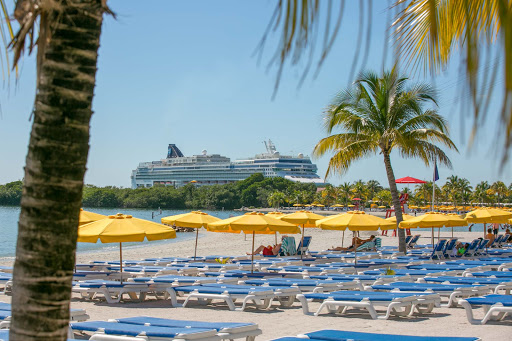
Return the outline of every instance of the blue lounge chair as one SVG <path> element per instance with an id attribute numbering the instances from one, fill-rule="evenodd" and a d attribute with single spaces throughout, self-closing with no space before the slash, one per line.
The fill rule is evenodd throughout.
<path id="1" fill-rule="evenodd" d="M 285 278 L 281 279 L 273 278 L 267 279 L 257 279 L 245 280 L 243 284 L 262 286 L 278 286 L 285 287 L 287 286 L 299 288 L 303 292 L 321 292 L 325 291 L 348 290 L 362 290 L 364 289 L 360 282 L 355 280 L 349 281 L 322 280 L 316 279 L 297 279 Z"/>
<path id="2" fill-rule="evenodd" d="M 142 336 L 153 338 L 151 337 L 162 339 L 168 338 L 170 340 L 176 339 L 185 340 L 220 340 L 215 329 L 211 328 L 189 328 L 183 327 L 179 328 L 152 326 L 139 325 L 128 323 L 97 321 L 92 321 L 88 322 L 71 323 L 70 327 L 73 331 L 77 331 L 83 333 L 87 332 L 95 334 L 105 334 L 110 336 L 109 340 L 115 341 L 114 335 L 121 336 L 129 336 L 133 337 Z M 126 338 L 118 338 L 121 340 L 126 340 Z M 90 339 L 94 339 L 93 335 Z"/>
<path id="3" fill-rule="evenodd" d="M 398 340 L 403 341 L 479 341 L 481 338 L 473 337 L 451 337 L 429 336 L 418 336 L 404 335 L 390 334 L 372 333 L 358 332 L 334 330 L 322 330 L 314 332 L 307 333 L 298 337 L 287 337 L 271 340 L 274 341 L 303 341 L 306 339 L 313 341 L 344 341 L 348 340 L 359 341 L 394 341 Z"/>
<path id="4" fill-rule="evenodd" d="M 338 281 L 343 280 L 349 281 L 356 280 L 366 285 L 370 285 L 379 284 L 397 281 L 399 280 L 403 281 L 407 281 L 411 277 L 400 275 L 382 275 L 384 274 L 375 275 L 357 274 L 359 275 L 341 274 L 330 274 L 326 275 L 313 275 L 309 277 L 312 279 L 325 279 Z"/>
<path id="5" fill-rule="evenodd" d="M 240 285 L 210 284 L 204 285 L 188 286 L 181 286 L 169 289 L 171 301 L 174 306 L 177 306 L 177 298 L 176 291 L 189 294 L 182 306 L 185 307 L 191 299 L 197 299 L 204 302 L 209 303 L 214 299 L 223 301 L 227 304 L 229 309 L 235 311 L 244 311 L 248 302 L 253 302 L 257 309 L 268 309 L 275 297 L 288 298 L 279 302 L 284 306 L 289 306 L 294 300 L 296 295 L 301 292 L 296 288 L 288 287 L 263 287 Z M 242 306 L 238 309 L 234 303 L 237 299 L 242 301 Z"/>
<path id="6" fill-rule="evenodd" d="M 466 257 L 474 257 L 475 255 L 475 253 L 480 243 L 480 240 L 478 239 L 474 239 L 470 244 L 463 255 L 461 256 Z"/>
<path id="7" fill-rule="evenodd" d="M 479 277 L 498 278 L 512 278 L 512 271 L 486 271 L 482 272 L 475 272 L 467 274 L 468 277 Z"/>
<path id="8" fill-rule="evenodd" d="M 404 279 L 407 278 L 415 279 L 422 278 L 429 275 L 432 276 L 441 276 L 445 274 L 444 272 L 440 272 L 436 270 L 421 270 L 407 269 L 403 269 L 389 268 L 393 271 L 395 276 L 403 276 Z M 376 275 L 376 276 L 385 274 L 388 270 L 388 268 L 381 268 L 379 269 L 364 271 L 363 274 L 368 275 Z M 402 280 L 402 278 L 399 279 Z"/>
<path id="9" fill-rule="evenodd" d="M 73 282 L 72 292 L 80 294 L 82 298 L 91 299 L 95 299 L 99 293 L 105 298 L 108 303 L 119 303 L 126 293 L 132 300 L 141 301 L 145 299 L 145 295 L 149 290 L 149 285 L 143 283 L 125 282 L 123 283 L 115 281 L 101 280 L 90 280 L 86 281 Z"/>
<path id="10" fill-rule="evenodd" d="M 304 255 L 309 252 L 309 246 L 311 242 L 312 238 L 311 236 L 304 236 L 303 241 L 302 240 L 299 242 L 299 246 L 297 248 L 296 255 Z M 303 242 L 303 246 L 302 244 Z"/>
<path id="11" fill-rule="evenodd" d="M 414 306 L 422 313 L 426 313 L 431 312 L 434 306 L 440 306 L 441 301 L 439 295 L 428 293 L 396 293 L 380 292 L 358 291 L 336 291 L 338 292 L 304 294 L 298 295 L 297 298 L 302 304 L 303 313 L 310 315 L 308 303 L 309 300 L 318 300 L 323 301 L 315 314 L 316 317 L 325 307 L 331 313 L 345 313 L 348 307 L 353 307 L 367 310 L 373 319 L 388 319 L 391 314 L 398 316 L 412 315 Z M 382 306 L 386 307 L 386 313 L 383 315 L 378 315 L 375 306 Z"/>
<path id="12" fill-rule="evenodd" d="M 416 245 L 420 237 L 420 235 L 415 235 L 408 241 L 410 242 L 406 243 L 407 248 L 414 248 Z"/>
<path id="13" fill-rule="evenodd" d="M 462 284 L 477 285 L 486 285 L 494 289 L 494 293 L 497 294 L 500 290 L 504 290 L 506 294 L 510 294 L 512 290 L 512 278 L 496 278 L 474 277 L 463 277 L 447 276 L 431 277 L 427 276 L 423 279 L 419 279 L 419 281 L 438 283 Z"/>
<path id="14" fill-rule="evenodd" d="M 433 264 L 420 264 L 418 265 L 411 265 L 407 266 L 408 269 L 425 270 L 430 270 L 442 272 L 450 272 L 461 276 L 464 272 L 475 271 L 482 271 L 482 267 L 471 265 L 465 265 Z"/>
<path id="15" fill-rule="evenodd" d="M 213 329 L 217 330 L 217 335 L 222 339 L 227 339 L 231 340 L 240 338 L 244 338 L 248 341 L 254 340 L 254 338 L 262 333 L 261 329 L 259 329 L 257 324 L 253 323 L 212 322 L 208 322 L 184 320 L 178 320 L 141 316 L 137 317 L 123 318 L 114 320 L 115 322 L 122 323 L 172 328 L 190 328 Z"/>
<path id="16" fill-rule="evenodd" d="M 431 292 L 441 295 L 439 296 L 448 298 L 448 302 L 441 306 L 448 307 L 456 306 L 459 299 L 474 296 L 484 295 L 490 292 L 488 286 L 476 285 L 448 284 L 429 283 L 394 282 L 381 285 L 372 285 L 370 289 L 381 291 L 410 292 Z"/>
<path id="17" fill-rule="evenodd" d="M 508 295 L 486 295 L 488 296 L 480 297 L 468 298 L 459 302 L 464 308 L 465 308 L 468 320 L 472 324 L 484 324 L 491 320 L 499 321 L 508 314 L 512 314 L 512 296 Z M 473 318 L 473 307 L 477 307 L 483 305 L 485 314 L 481 320 Z"/>
<path id="18" fill-rule="evenodd" d="M 443 252 L 443 257 L 446 259 L 450 259 L 453 251 L 455 248 L 458 238 L 451 238 L 446 244 L 444 249 Z"/>
<path id="19" fill-rule="evenodd" d="M 477 255 L 485 255 L 486 253 L 486 248 L 488 248 L 488 245 L 490 241 L 489 239 L 484 239 L 482 240 L 481 240 L 477 248 L 476 249 L 474 254 Z"/>

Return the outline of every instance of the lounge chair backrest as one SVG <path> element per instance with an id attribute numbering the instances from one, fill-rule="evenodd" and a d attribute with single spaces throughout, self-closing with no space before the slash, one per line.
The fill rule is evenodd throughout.
<path id="1" fill-rule="evenodd" d="M 473 256 L 476 250 L 479 245 L 480 241 L 479 239 L 476 239 L 472 241 L 468 247 L 464 255 L 464 256 L 471 257 Z"/>
<path id="2" fill-rule="evenodd" d="M 456 243 L 458 239 L 456 238 L 452 238 L 446 243 L 445 248 L 443 251 L 443 256 L 446 258 L 450 258 L 452 252 L 456 245 Z"/>
<path id="3" fill-rule="evenodd" d="M 375 241 L 368 241 L 370 242 L 366 242 L 359 246 L 356 250 L 357 251 L 374 250 L 376 248 L 376 244 Z"/>
<path id="4" fill-rule="evenodd" d="M 443 256 L 443 250 L 447 240 L 443 239 L 436 244 L 434 246 L 432 253 L 430 257 L 432 259 L 436 258 L 438 259 Z"/>
<path id="5" fill-rule="evenodd" d="M 409 243 L 411 240 L 413 236 L 411 234 L 410 236 L 406 236 L 405 242 L 407 246 L 408 243 L 409 245 Z"/>
<path id="6" fill-rule="evenodd" d="M 504 243 L 506 236 L 507 235 L 498 235 L 498 236 L 495 240 L 495 246 L 498 247 L 502 247 L 503 243 Z"/>
<path id="7" fill-rule="evenodd" d="M 382 239 L 378 237 L 376 238 L 375 239 L 375 248 L 380 248 L 382 245 Z"/>
<path id="8" fill-rule="evenodd" d="M 302 239 L 299 243 L 299 245 L 297 248 L 296 253 L 297 255 L 301 255 L 303 253 L 305 254 L 308 250 L 312 237 L 310 236 L 304 236 L 303 241 L 304 245 L 302 245 Z"/>
<path id="9" fill-rule="evenodd" d="M 296 249 L 295 238 L 290 236 L 284 236 L 282 242 L 280 253 L 280 255 L 285 256 L 292 256 L 296 254 Z"/>
<path id="10" fill-rule="evenodd" d="M 409 248 L 413 248 L 416 244 L 420 237 L 420 235 L 417 235 L 413 236 L 407 245 Z"/>

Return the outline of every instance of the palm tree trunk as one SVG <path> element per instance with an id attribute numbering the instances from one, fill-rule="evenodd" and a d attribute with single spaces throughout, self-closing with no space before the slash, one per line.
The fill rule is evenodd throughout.
<path id="1" fill-rule="evenodd" d="M 403 219 L 401 207 L 399 200 L 398 192 L 396 184 L 396 180 L 394 174 L 391 164 L 390 157 L 388 152 L 383 151 L 384 161 L 385 166 L 389 184 L 396 218 L 397 222 L 397 226 Z M 405 233 L 403 229 L 398 228 L 397 231 L 399 242 L 399 251 L 404 253 L 406 252 L 405 239 Z"/>
<path id="2" fill-rule="evenodd" d="M 38 71 L 40 76 L 34 111 L 34 118 L 27 155 L 13 279 L 12 318 L 10 333 L 10 340 L 67 340 L 72 278 L 74 268 L 79 210 L 81 205 L 83 182 L 89 146 L 89 124 L 92 113 L 91 107 L 95 82 L 96 67 L 103 12 L 100 0 L 64 0 L 59 3 L 59 13 L 49 12 L 49 30 L 53 36 L 46 46 L 43 61 Z"/>

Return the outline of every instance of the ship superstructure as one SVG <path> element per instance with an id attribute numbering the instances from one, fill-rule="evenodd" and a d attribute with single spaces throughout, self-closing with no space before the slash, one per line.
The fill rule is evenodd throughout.
<path id="1" fill-rule="evenodd" d="M 253 158 L 238 160 L 231 162 L 230 158 L 216 154 L 208 154 L 205 149 L 200 155 L 184 156 L 175 144 L 169 144 L 167 158 L 159 161 L 143 162 L 132 172 L 131 178 L 132 188 L 149 187 L 160 185 L 180 187 L 190 183 L 200 186 L 218 184 L 225 184 L 243 180 L 256 173 L 261 173 L 266 177 L 282 177 L 296 182 L 313 183 L 320 186 L 324 184 L 324 180 L 317 175 L 317 166 L 311 162 L 310 158 L 300 153 L 297 157 L 280 155 L 271 140 L 265 142 L 267 152 L 257 155 Z"/>

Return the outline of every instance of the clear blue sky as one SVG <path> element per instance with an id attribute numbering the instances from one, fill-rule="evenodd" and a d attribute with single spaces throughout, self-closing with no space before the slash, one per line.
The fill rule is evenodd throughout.
<path id="1" fill-rule="evenodd" d="M 130 171 L 141 162 L 165 158 L 168 143 L 175 143 L 186 155 L 199 154 L 204 148 L 210 153 L 219 153 L 233 159 L 249 157 L 264 150 L 263 140 L 271 138 L 281 153 L 310 154 L 316 142 L 325 136 L 321 123 L 323 109 L 337 92 L 348 85 L 351 66 L 357 44 L 358 12 L 357 3 L 348 1 L 341 34 L 317 78 L 308 77 L 302 87 L 297 87 L 302 67 L 286 68 L 276 99 L 272 100 L 276 69 L 267 70 L 266 66 L 276 47 L 276 36 L 268 43 L 261 64 L 253 54 L 274 9 L 274 1 L 228 1 L 108 0 L 109 5 L 118 15 L 117 21 L 110 17 L 105 18 L 101 43 L 94 103 L 88 169 L 85 182 L 99 186 L 110 185 L 130 187 Z M 509 170 L 499 174 L 493 129 L 498 116 L 497 109 L 489 114 L 488 123 L 477 140 L 476 146 L 469 152 L 466 143 L 470 130 L 470 115 L 456 110 L 458 77 L 457 73 L 458 63 L 454 62 L 443 75 L 435 79 L 440 92 L 440 112 L 447 117 L 451 125 L 452 137 L 459 147 L 461 154 L 450 153 L 454 166 L 453 170 L 440 168 L 441 181 L 453 174 L 468 178 L 473 185 L 482 180 L 512 182 Z M 25 57 L 21 64 L 21 74 L 18 81 L 5 82 L 0 92 L 0 184 L 22 178 L 31 124 L 28 120 L 34 99 L 35 77 L 35 62 L 33 57 Z M 346 175 L 332 177 L 328 180 L 334 184 L 347 181 L 376 179 L 388 186 L 381 155 L 355 163 Z M 383 66 L 383 41 L 386 22 L 385 7 L 375 9 L 371 47 L 367 67 L 379 71 Z M 398 155 L 391 155 L 396 177 L 411 176 L 429 180 L 433 172 L 417 160 L 401 160 Z M 316 160 L 321 177 L 326 173 L 328 157 Z M 382 6 L 387 2 L 374 2 L 374 6 Z M 429 81 L 417 74 L 416 80 Z"/>

